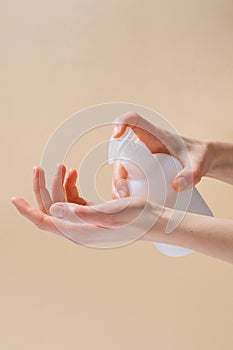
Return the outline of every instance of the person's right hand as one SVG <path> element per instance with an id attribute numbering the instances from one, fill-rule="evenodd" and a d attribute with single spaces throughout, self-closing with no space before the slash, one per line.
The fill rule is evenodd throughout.
<path id="1" fill-rule="evenodd" d="M 183 191 L 198 183 L 204 175 L 208 172 L 211 162 L 211 156 L 208 150 L 208 142 L 204 140 L 200 140 L 189 138 L 187 138 L 160 128 L 154 125 L 134 112 L 129 112 L 116 118 L 113 123 L 113 137 L 117 138 L 122 136 L 128 126 L 132 129 L 140 141 L 144 143 L 152 153 L 166 153 L 171 155 L 178 159 L 184 168 L 177 174 L 173 180 L 173 188 L 177 191 Z M 127 184 L 127 171 L 119 161 L 116 161 L 114 165 L 114 169 L 112 185 L 112 195 L 113 199 L 129 196 L 129 190 Z"/>

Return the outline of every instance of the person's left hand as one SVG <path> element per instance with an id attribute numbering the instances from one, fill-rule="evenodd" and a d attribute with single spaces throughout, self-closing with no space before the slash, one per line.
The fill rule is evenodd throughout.
<path id="1" fill-rule="evenodd" d="M 34 192 L 39 206 L 39 209 L 33 207 L 22 198 L 13 196 L 12 201 L 20 213 L 42 230 L 62 235 L 79 244 L 96 245 L 102 244 L 103 246 L 125 242 L 130 242 L 140 238 L 146 233 L 156 220 L 155 213 L 159 213 L 161 208 L 155 207 L 150 203 L 138 198 L 125 198 L 117 200 L 108 201 L 97 205 L 88 205 L 87 201 L 80 197 L 76 185 L 77 174 L 76 170 L 71 170 L 65 181 L 65 168 L 63 164 L 57 167 L 52 187 L 52 197 L 46 187 L 44 172 L 41 168 L 34 168 L 33 185 Z M 126 226 L 130 223 L 130 227 Z"/>
<path id="2" fill-rule="evenodd" d="M 53 178 L 51 196 L 46 186 L 44 169 L 37 167 L 33 167 L 33 177 L 32 181 L 34 194 L 39 208 L 32 207 L 27 201 L 20 197 L 12 197 L 12 202 L 20 213 L 22 215 L 34 223 L 39 228 L 46 231 L 58 234 L 62 234 L 50 219 L 50 209 L 51 205 L 57 202 L 69 202 L 84 206 L 89 204 L 88 202 L 80 196 L 76 184 L 78 174 L 74 168 L 70 170 L 65 179 L 66 169 L 63 164 L 58 164 Z"/>

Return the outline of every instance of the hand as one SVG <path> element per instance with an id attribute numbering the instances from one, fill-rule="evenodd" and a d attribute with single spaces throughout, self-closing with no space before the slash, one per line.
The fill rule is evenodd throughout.
<path id="1" fill-rule="evenodd" d="M 71 169 L 67 175 L 65 180 L 66 170 L 65 165 L 58 164 L 56 168 L 52 185 L 52 198 L 49 193 L 46 187 L 44 170 L 39 167 L 33 167 L 33 188 L 36 199 L 39 207 L 41 211 L 48 214 L 51 205 L 56 202 L 60 201 L 61 202 L 71 202 L 82 205 L 87 205 L 87 201 L 79 196 L 78 190 L 76 186 L 77 176 L 77 172 L 75 169 Z"/>
<path id="2" fill-rule="evenodd" d="M 177 174 L 173 180 L 173 188 L 177 191 L 182 191 L 198 183 L 202 177 L 207 173 L 210 167 L 212 159 L 208 146 L 208 142 L 204 140 L 199 140 L 183 137 L 172 133 L 164 129 L 159 128 L 144 119 L 136 113 L 132 112 L 129 112 L 115 119 L 113 123 L 113 137 L 117 138 L 123 135 L 127 127 L 130 127 L 141 141 L 145 144 L 152 153 L 164 153 L 169 154 L 178 159 L 183 166 L 183 169 Z M 112 186 L 112 194 L 113 198 L 125 197 L 129 196 L 129 191 L 126 180 L 127 178 L 127 171 L 118 160 L 114 165 L 114 172 Z"/>
<path id="3" fill-rule="evenodd" d="M 39 209 L 33 207 L 22 198 L 13 196 L 12 201 L 20 213 L 36 225 L 39 229 L 65 236 L 69 239 L 79 244 L 84 244 L 94 246 L 99 245 L 103 246 L 116 245 L 123 243 L 128 243 L 140 238 L 149 231 L 157 219 L 161 208 L 153 207 L 151 203 L 137 198 L 127 198 L 115 201 L 111 201 L 95 205 L 88 205 L 87 201 L 80 197 L 76 185 L 77 174 L 76 170 L 71 170 L 68 175 L 65 181 L 65 166 L 61 165 L 57 169 L 53 182 L 52 189 L 52 198 L 46 188 L 44 172 L 41 168 L 35 168 L 33 178 L 33 188 L 38 203 Z M 129 228 L 128 223 L 131 222 Z"/>
<path id="4" fill-rule="evenodd" d="M 63 228 L 63 235 L 77 243 L 93 246 L 99 246 L 103 247 L 116 246 L 129 243 L 139 239 L 146 239 L 144 235 L 149 234 L 160 215 L 163 210 L 163 208 L 139 198 L 130 198 L 108 201 L 100 204 L 84 206 L 68 203 L 56 203 L 51 206 L 50 212 L 56 219 L 58 218 L 68 223 L 67 227 Z"/>
<path id="5" fill-rule="evenodd" d="M 82 206 L 88 205 L 87 201 L 79 196 L 78 190 L 76 186 L 77 175 L 77 171 L 75 169 L 71 169 L 65 179 L 66 170 L 63 164 L 59 164 L 56 169 L 52 185 L 52 197 L 46 187 L 44 170 L 39 167 L 33 167 L 33 189 L 39 209 L 38 208 L 34 208 L 21 197 L 13 197 L 12 202 L 20 213 L 25 217 L 34 223 L 40 229 L 55 233 L 60 235 L 60 232 L 50 219 L 50 209 L 51 205 L 57 202 L 70 202 L 75 203 Z"/>

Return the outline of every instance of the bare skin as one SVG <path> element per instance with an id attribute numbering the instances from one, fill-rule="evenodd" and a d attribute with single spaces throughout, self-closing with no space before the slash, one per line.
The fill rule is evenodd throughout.
<path id="1" fill-rule="evenodd" d="M 224 219 L 212 218 L 196 214 L 186 213 L 182 221 L 171 234 L 165 234 L 165 229 L 168 222 L 171 218 L 171 209 L 161 207 L 154 203 L 147 202 L 139 198 L 125 198 L 110 201 L 96 205 L 88 205 L 86 200 L 80 197 L 76 186 L 74 180 L 77 176 L 77 172 L 73 170 L 69 172 L 66 180 L 64 182 L 64 166 L 60 165 L 57 169 L 53 184 L 54 193 L 51 197 L 45 186 L 45 182 L 39 180 L 40 176 L 44 178 L 43 170 L 37 167 L 34 174 L 33 181 L 34 192 L 38 203 L 39 208 L 34 208 L 22 198 L 13 196 L 12 201 L 19 213 L 36 225 L 39 229 L 61 235 L 79 244 L 84 244 L 91 245 L 96 242 L 103 242 L 110 237 L 110 240 L 117 240 L 119 229 L 122 225 L 126 225 L 129 221 L 133 221 L 140 213 L 144 208 L 143 217 L 143 222 L 150 220 L 155 222 L 147 232 L 137 239 L 149 241 L 154 241 L 183 246 L 218 259 L 233 263 L 233 221 Z M 41 192 L 47 201 L 42 204 Z M 68 198 L 71 202 L 66 202 L 64 198 Z M 133 224 L 130 228 L 134 229 Z M 128 236 L 125 241 L 128 242 Z M 56 202 L 57 199 L 62 201 Z"/>
<path id="2" fill-rule="evenodd" d="M 61 164 L 57 166 L 53 181 L 51 195 L 46 187 L 44 170 L 39 167 L 33 168 L 33 188 L 38 208 L 32 207 L 27 201 L 20 197 L 12 197 L 12 202 L 15 206 L 21 215 L 28 219 L 40 229 L 49 232 L 64 236 L 79 244 L 93 245 L 99 243 L 107 241 L 118 242 L 119 228 L 123 225 L 127 225 L 129 221 L 135 221 L 143 209 L 143 216 L 141 222 L 137 221 L 131 225 L 132 230 L 138 230 L 136 225 L 141 225 L 143 234 L 143 222 L 151 221 L 151 228 L 154 221 L 155 221 L 151 203 L 144 201 L 139 198 L 126 198 L 115 201 L 115 200 L 95 205 L 80 197 L 76 184 L 77 176 L 77 170 L 71 169 L 65 179 L 66 168 Z M 142 234 L 125 238 L 126 243 L 130 242 L 142 236 Z M 64 214 L 60 213 L 63 208 Z M 121 235 L 121 244 L 123 239 Z"/>
<path id="3" fill-rule="evenodd" d="M 120 227 L 135 219 L 143 209 L 143 222 L 155 222 L 139 239 L 160 242 L 177 245 L 192 249 L 206 255 L 229 262 L 233 264 L 233 220 L 222 219 L 187 213 L 182 221 L 170 235 L 166 234 L 165 230 L 168 222 L 171 218 L 171 209 L 163 208 L 155 203 L 147 202 L 139 198 L 121 198 L 129 195 L 126 183 L 127 173 L 119 162 L 114 168 L 113 189 L 113 197 L 118 199 L 95 205 L 80 197 L 76 186 L 77 170 L 70 170 L 65 178 L 66 170 L 64 165 L 59 165 L 56 170 L 52 187 L 51 195 L 46 188 L 44 170 L 35 166 L 33 174 L 33 188 L 39 208 L 34 208 L 21 197 L 13 197 L 12 201 L 19 213 L 35 224 L 39 229 L 61 235 L 79 244 L 87 244 L 91 242 L 107 240 L 112 234 L 113 239 L 117 239 L 117 235 Z M 227 182 L 233 185 L 233 143 L 225 143 L 216 141 L 199 141 L 185 138 L 181 141 L 186 142 L 192 161 L 192 167 L 184 154 L 176 144 L 181 145 L 180 140 L 176 140 L 174 136 L 159 129 L 160 140 L 153 134 L 159 130 L 150 126 L 147 131 L 143 130 L 143 126 L 148 125 L 141 117 L 127 114 L 121 117 L 120 124 L 115 133 L 116 138 L 121 136 L 128 125 L 127 118 L 136 118 L 136 122 L 143 120 L 143 125 L 134 126 L 134 131 L 153 153 L 160 152 L 172 154 L 180 160 L 184 168 L 174 180 L 173 185 L 176 190 L 185 190 L 180 188 L 178 178 L 186 177 L 186 188 L 200 180 L 202 176 L 214 177 Z M 123 185 L 123 195 L 119 195 Z M 120 123 L 118 118 L 114 125 Z M 131 229 L 136 229 L 133 225 Z"/>
<path id="4" fill-rule="evenodd" d="M 183 191 L 196 184 L 200 181 L 203 176 L 210 177 L 226 182 L 233 185 L 233 142 L 226 142 L 210 140 L 200 140 L 189 138 L 174 134 L 166 130 L 157 127 L 134 112 L 129 112 L 113 120 L 113 136 L 117 138 L 123 135 L 127 127 L 132 128 L 138 139 L 144 143 L 152 153 L 167 153 L 177 158 L 184 167 L 176 176 L 173 180 L 173 188 L 177 191 Z M 112 186 L 113 198 L 126 197 L 130 194 L 125 181 L 127 178 L 127 172 L 120 162 L 115 162 L 113 180 Z"/>

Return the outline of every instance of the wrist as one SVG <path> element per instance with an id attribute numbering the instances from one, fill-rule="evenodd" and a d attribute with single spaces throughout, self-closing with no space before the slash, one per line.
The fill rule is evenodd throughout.
<path id="1" fill-rule="evenodd" d="M 163 207 L 155 203 L 150 202 L 151 206 L 150 211 L 150 215 L 153 216 L 154 223 L 149 230 L 145 233 L 141 239 L 141 240 L 148 241 L 153 241 L 162 242 L 166 241 L 166 235 L 165 230 L 168 222 L 171 215 L 171 209 L 167 208 L 168 207 Z"/>
<path id="2" fill-rule="evenodd" d="M 213 140 L 207 140 L 208 150 L 209 164 L 209 168 L 206 174 L 207 177 L 215 178 L 219 178 L 221 179 L 224 172 L 228 170 L 233 164 L 233 143 Z"/>
<path id="3" fill-rule="evenodd" d="M 208 164 L 208 168 L 206 172 L 205 176 L 210 177 L 212 177 L 213 172 L 214 174 L 214 169 L 216 168 L 217 164 L 216 165 L 217 149 L 217 141 L 213 140 L 204 140 L 204 141 L 206 144 L 207 152 Z"/>

